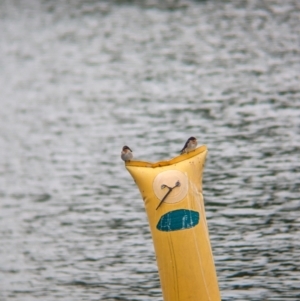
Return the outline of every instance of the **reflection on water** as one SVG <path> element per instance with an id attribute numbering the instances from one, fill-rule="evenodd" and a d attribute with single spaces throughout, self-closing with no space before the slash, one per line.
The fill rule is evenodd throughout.
<path id="1" fill-rule="evenodd" d="M 297 1 L 223 1 L 131 2 L 79 1 L 73 3 L 32 0 L 25 5 L 17 1 L 1 1 L 0 6 L 1 46 L 0 72 L 1 76 L 0 145 L 0 300 L 162 300 L 153 247 L 143 204 L 137 188 L 119 158 L 122 145 L 129 145 L 138 159 L 153 161 L 170 158 L 177 155 L 186 139 L 193 135 L 210 149 L 204 176 L 204 193 L 210 234 L 223 300 L 299 300 L 299 232 L 300 150 L 299 27 L 300 7 Z"/>

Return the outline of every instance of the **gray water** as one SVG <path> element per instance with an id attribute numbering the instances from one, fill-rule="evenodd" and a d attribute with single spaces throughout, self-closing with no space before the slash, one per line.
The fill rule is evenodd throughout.
<path id="1" fill-rule="evenodd" d="M 0 301 L 62 300 L 67 301 L 99 300 L 146 301 L 162 299 L 153 246 L 143 203 L 137 188 L 119 157 L 122 146 L 126 144 L 132 148 L 137 159 L 154 162 L 176 156 L 189 136 L 197 136 L 199 145 L 206 144 L 209 150 L 204 175 L 204 195 L 211 241 L 223 301 L 300 300 L 300 80 L 300 2 L 295 0 L 201 1 L 37 1 L 1 0 L 0 5 L 0 293 Z"/>

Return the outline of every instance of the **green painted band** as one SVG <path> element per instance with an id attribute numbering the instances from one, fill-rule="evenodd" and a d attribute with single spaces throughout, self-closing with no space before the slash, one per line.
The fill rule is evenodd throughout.
<path id="1" fill-rule="evenodd" d="M 167 232 L 188 229 L 196 226 L 199 222 L 200 216 L 199 217 L 199 212 L 190 210 L 182 209 L 177 210 L 171 211 L 163 215 L 160 219 L 157 225 L 158 230 Z"/>

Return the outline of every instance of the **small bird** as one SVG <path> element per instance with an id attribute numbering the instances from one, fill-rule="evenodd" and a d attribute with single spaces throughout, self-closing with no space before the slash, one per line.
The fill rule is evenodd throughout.
<path id="1" fill-rule="evenodd" d="M 125 145 L 126 146 L 123 146 L 121 154 L 121 159 L 126 162 L 127 161 L 128 161 L 132 160 L 133 156 L 132 151 L 129 147 Z"/>
<path id="2" fill-rule="evenodd" d="M 188 153 L 191 151 L 192 151 L 196 148 L 197 144 L 197 139 L 194 137 L 190 137 L 186 142 L 182 150 L 181 149 L 181 154 Z"/>

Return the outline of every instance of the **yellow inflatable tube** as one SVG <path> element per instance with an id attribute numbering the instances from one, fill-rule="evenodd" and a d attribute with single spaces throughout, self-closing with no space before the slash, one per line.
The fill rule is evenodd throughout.
<path id="1" fill-rule="evenodd" d="M 138 161 L 129 161 L 124 164 L 138 186 L 144 202 L 152 234 L 159 272 L 164 301 L 217 301 L 221 300 L 206 220 L 202 188 L 203 169 L 207 152 L 206 146 L 201 146 L 192 152 L 178 156 L 168 161 L 153 163 Z"/>

